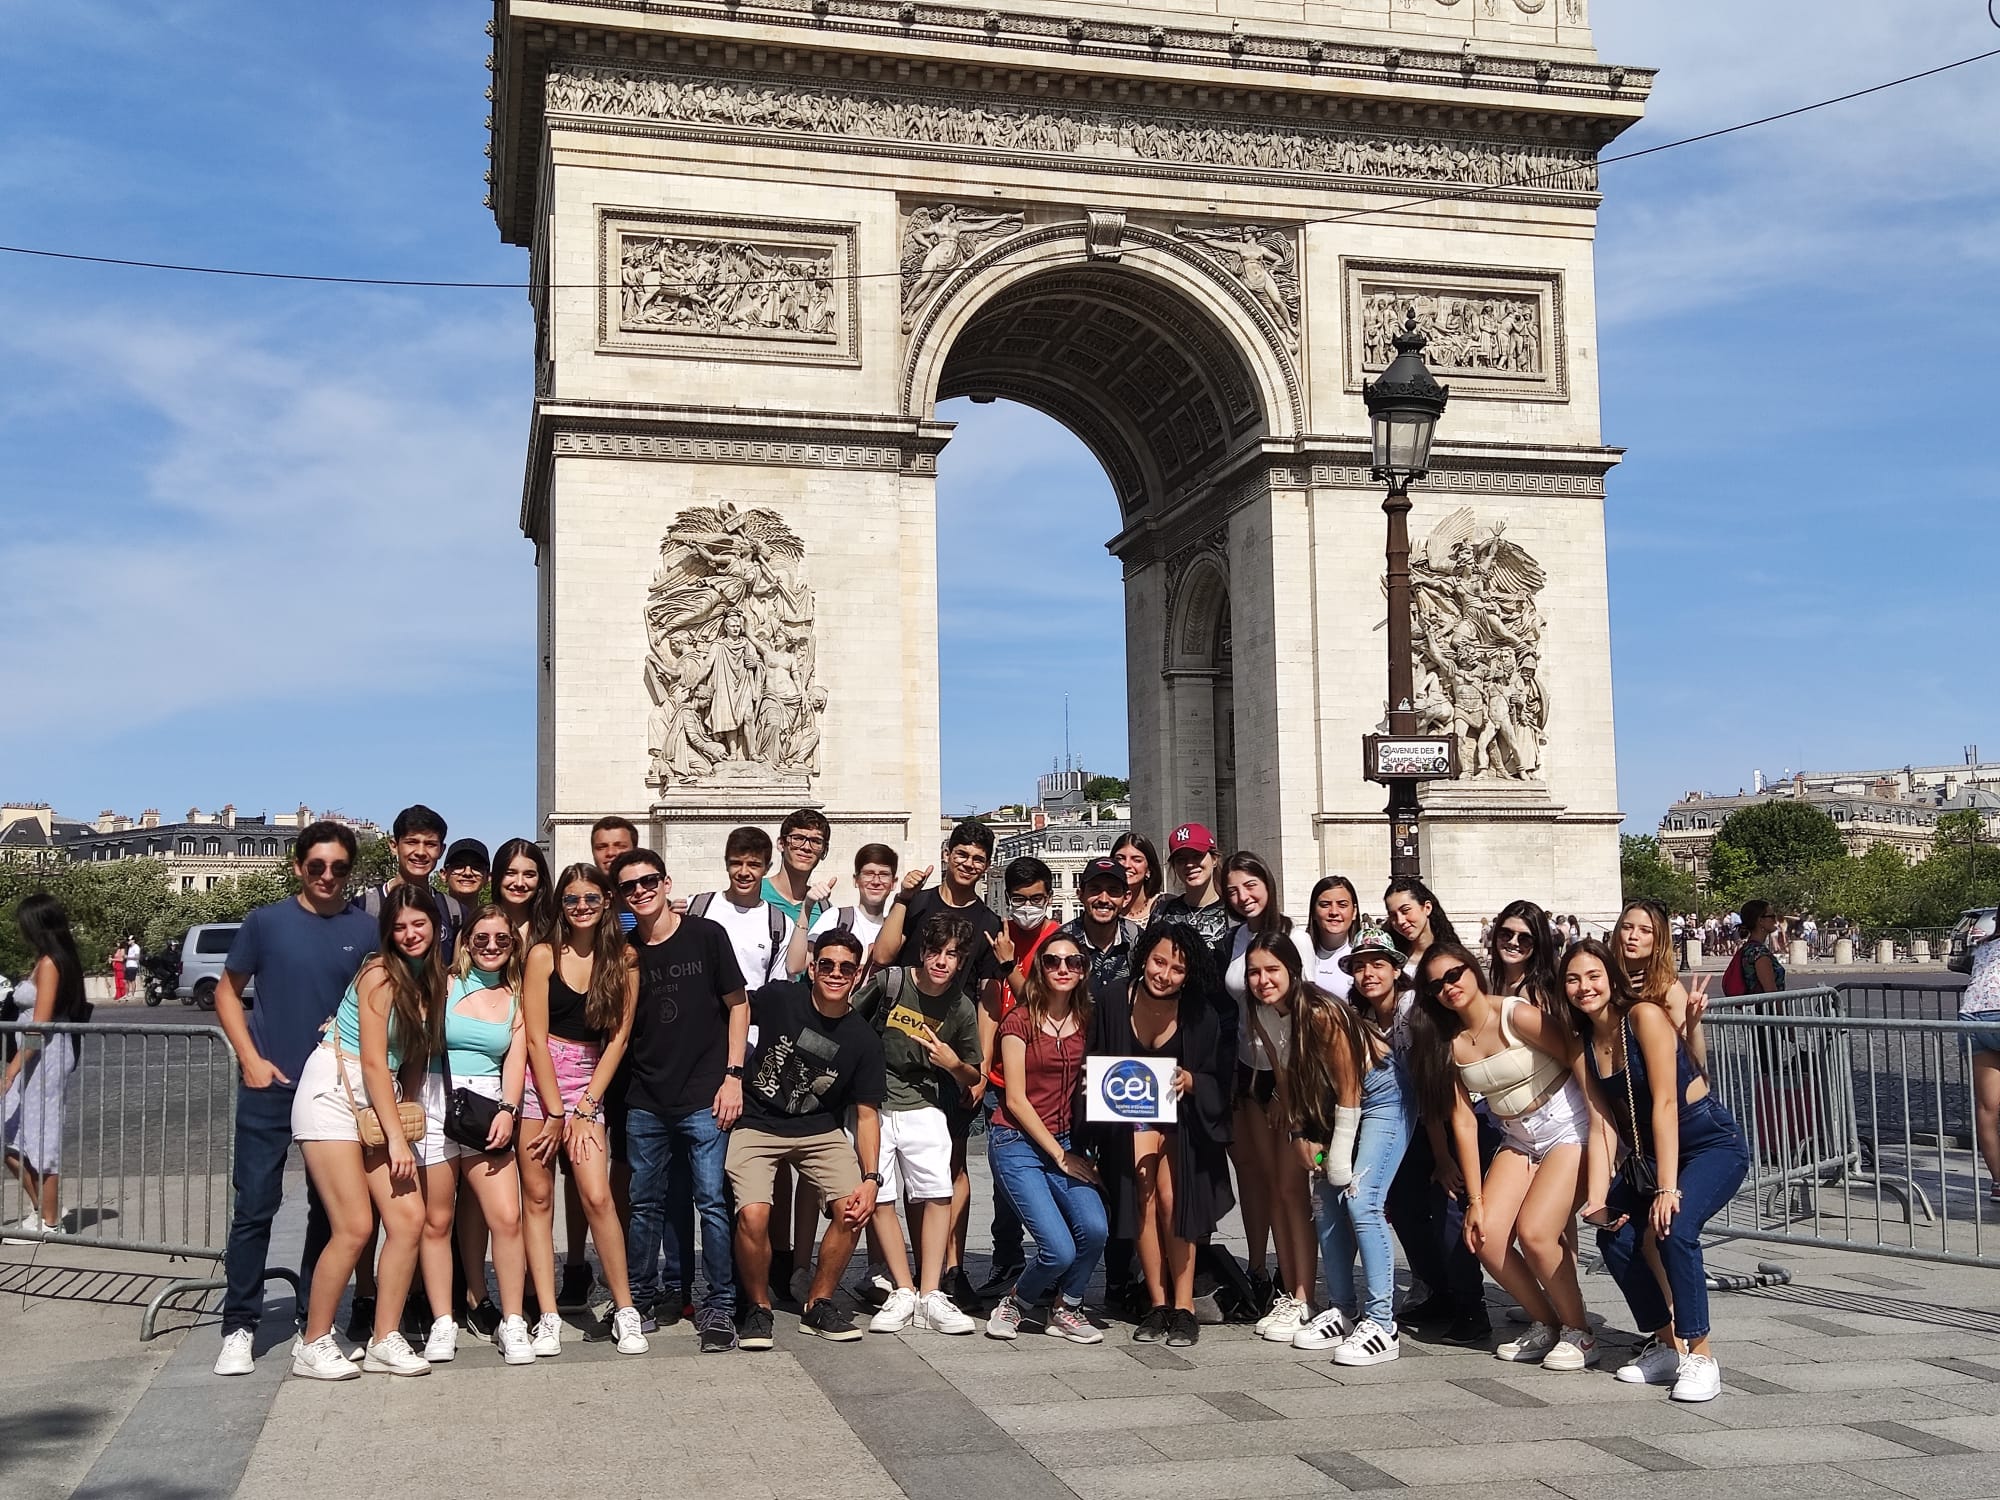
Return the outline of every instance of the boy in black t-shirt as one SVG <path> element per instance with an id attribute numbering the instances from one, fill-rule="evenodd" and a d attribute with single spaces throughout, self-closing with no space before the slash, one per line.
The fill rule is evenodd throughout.
<path id="1" fill-rule="evenodd" d="M 835 928 L 813 942 L 810 981 L 779 981 L 756 990 L 748 1002 L 759 1040 L 748 1062 L 741 1121 L 728 1137 L 727 1172 L 737 1205 L 735 1252 L 752 1303 L 741 1318 L 740 1343 L 745 1350 L 769 1349 L 774 1339 L 769 1283 L 771 1208 L 776 1171 L 786 1165 L 796 1173 L 801 1191 L 812 1188 L 829 1218 L 801 1323 L 802 1331 L 840 1343 L 862 1337 L 850 1316 L 831 1301 L 835 1285 L 874 1209 L 882 1178 L 878 1169 L 880 1107 L 887 1091 L 883 1047 L 874 1027 L 851 1012 L 850 1001 L 862 964 L 861 944 L 850 931 Z M 852 1107 L 856 1131 L 851 1142 L 841 1124 Z"/>

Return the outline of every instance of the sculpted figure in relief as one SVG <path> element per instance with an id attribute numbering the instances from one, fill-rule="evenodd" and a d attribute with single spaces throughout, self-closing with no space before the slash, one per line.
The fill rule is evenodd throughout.
<path id="1" fill-rule="evenodd" d="M 1021 232 L 1026 221 L 1023 213 L 976 213 L 948 203 L 931 208 L 916 208 L 906 222 L 901 256 L 903 332 L 911 332 L 918 314 L 954 271 L 972 259 L 990 244 Z"/>
<path id="2" fill-rule="evenodd" d="M 1394 356 L 1393 340 L 1403 327 L 1406 310 L 1414 309 L 1419 327 L 1429 339 L 1425 360 L 1436 374 L 1503 374 L 1539 378 L 1545 373 L 1540 300 L 1537 296 L 1478 292 L 1412 292 L 1406 289 L 1366 288 L 1362 298 L 1362 333 L 1364 368 L 1372 372 L 1385 368 Z"/>
<path id="3" fill-rule="evenodd" d="M 1180 225 L 1175 232 L 1182 238 L 1194 241 L 1233 274 L 1260 301 L 1296 347 L 1300 302 L 1296 254 L 1291 233 L 1259 226 L 1247 225 L 1214 229 L 1203 226 Z"/>
<path id="4" fill-rule="evenodd" d="M 816 680 L 814 598 L 803 577 L 804 547 L 777 513 L 763 509 L 744 511 L 725 503 L 682 511 L 667 531 L 644 611 L 650 646 L 644 675 L 656 709 L 650 719 L 651 779 L 661 784 L 797 780 L 818 773 L 819 716 L 828 696 Z"/>
<path id="5" fill-rule="evenodd" d="M 818 342 L 836 338 L 833 252 L 728 240 L 625 234 L 620 236 L 620 326 L 627 330 L 794 336 Z"/>
<path id="6" fill-rule="evenodd" d="M 1456 736 L 1464 776 L 1523 781 L 1536 775 L 1545 741 L 1550 707 L 1538 674 L 1543 622 L 1536 604 L 1547 574 L 1525 550 L 1505 537 L 1504 521 L 1480 525 L 1470 508 L 1461 508 L 1442 520 L 1410 557 L 1417 710 L 1423 732 Z"/>

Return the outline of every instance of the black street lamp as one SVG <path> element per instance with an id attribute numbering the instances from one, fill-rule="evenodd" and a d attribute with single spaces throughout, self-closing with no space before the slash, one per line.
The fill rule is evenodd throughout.
<path id="1" fill-rule="evenodd" d="M 1421 356 L 1428 339 L 1418 329 L 1413 306 L 1393 344 L 1398 354 L 1377 380 L 1364 385 L 1363 396 L 1370 418 L 1374 477 L 1390 486 L 1382 506 L 1387 518 L 1388 670 L 1388 734 L 1364 737 L 1364 775 L 1388 785 L 1392 876 L 1421 876 L 1418 781 L 1456 775 L 1456 738 L 1450 735 L 1420 737 L 1414 704 L 1408 522 L 1410 483 L 1426 476 L 1435 426 L 1449 399 L 1448 388 L 1436 382 Z"/>

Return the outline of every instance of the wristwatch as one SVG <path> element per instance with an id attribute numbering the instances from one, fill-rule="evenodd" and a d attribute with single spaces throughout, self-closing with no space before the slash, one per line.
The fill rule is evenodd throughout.
<path id="1" fill-rule="evenodd" d="M 863 1182 L 872 1181 L 879 1189 L 884 1186 L 884 1180 L 882 1174 L 878 1171 L 872 1171 L 861 1174 Z"/>
<path id="2" fill-rule="evenodd" d="M 520 1105 L 514 1103 L 502 1101 L 496 1106 L 499 1111 L 518 1117 Z"/>
<path id="3" fill-rule="evenodd" d="M 741 1065 L 729 1065 L 725 1071 L 727 1077 L 742 1080 L 745 1075 L 745 1068 Z"/>

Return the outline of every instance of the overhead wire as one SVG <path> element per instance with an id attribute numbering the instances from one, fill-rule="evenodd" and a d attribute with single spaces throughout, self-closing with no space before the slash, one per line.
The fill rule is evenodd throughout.
<path id="1" fill-rule="evenodd" d="M 33 246 L 0 244 L 0 253 L 65 262 L 228 278 L 327 285 L 430 290 L 529 290 L 531 282 L 515 281 L 376 277 L 265 270 L 96 255 Z M 2000 56 L 2000 47 L 1910 74 L 1756 118 L 1631 151 L 1595 159 L 1598 168 L 1630 162 L 1785 121 L 1918 82 Z M 1532 187 L 1575 170 L 1568 166 L 1506 184 L 1460 186 L 1390 204 L 1374 206 L 1292 222 L 1292 228 L 1335 224 Z M 753 278 L 719 278 L 698 283 L 661 282 L 657 290 L 780 285 L 823 280 L 827 277 L 788 276 Z M 836 279 L 844 282 L 901 277 L 902 270 L 848 273 Z M 605 283 L 551 283 L 546 290 L 605 290 Z M 1987 0 L 1988 18 L 2000 28 L 2000 0 Z"/>

